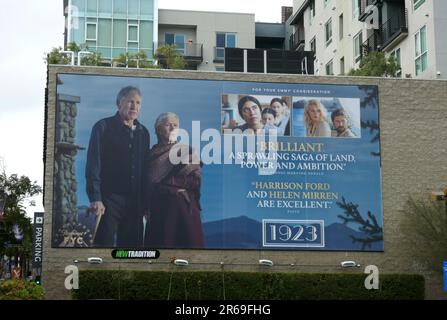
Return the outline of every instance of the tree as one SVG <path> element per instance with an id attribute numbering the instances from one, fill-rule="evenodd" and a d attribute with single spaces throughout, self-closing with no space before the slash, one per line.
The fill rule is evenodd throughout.
<path id="1" fill-rule="evenodd" d="M 48 64 L 72 64 L 69 56 L 60 52 L 64 50 L 60 47 L 57 48 L 53 48 L 51 52 L 47 55 L 46 60 Z M 96 52 L 92 52 L 88 55 L 84 55 L 81 59 L 81 65 L 88 66 L 97 66 L 101 65 L 102 61 L 102 57 L 100 53 Z M 76 58 L 78 52 L 83 51 L 89 51 L 88 46 L 82 47 L 74 42 L 70 42 L 67 46 L 66 50 L 74 52 Z"/>
<path id="2" fill-rule="evenodd" d="M 165 69 L 185 69 L 186 65 L 187 65 L 185 60 L 183 56 L 177 51 L 176 45 L 165 45 L 158 48 L 154 57 L 158 60 L 160 65 Z"/>
<path id="3" fill-rule="evenodd" d="M 420 197 L 413 197 L 409 196 L 403 208 L 403 217 L 400 229 L 407 241 L 408 249 L 416 260 L 425 267 L 437 272 L 442 272 L 442 262 L 446 260 L 447 254 L 447 202 L 441 201 L 431 201 L 428 199 Z"/>
<path id="4" fill-rule="evenodd" d="M 60 47 L 57 48 L 53 48 L 51 52 L 46 54 L 46 58 L 45 59 L 48 64 L 59 64 L 66 65 L 71 63 L 70 58 L 60 52 L 64 50 Z"/>
<path id="5" fill-rule="evenodd" d="M 8 176 L 4 170 L 0 174 L 0 197 L 3 201 L 4 205 L 4 213 L 0 221 L 0 255 L 14 256 L 17 262 L 19 256 L 22 263 L 31 257 L 32 247 L 32 228 L 31 219 L 26 216 L 25 203 L 29 197 L 37 195 L 41 193 L 42 189 L 36 182 L 32 182 L 28 177 L 15 174 Z M 10 246 L 18 240 L 15 237 L 14 231 L 21 233 L 24 237 L 21 240 L 21 246 Z M 29 204 L 34 205 L 31 201 Z"/>
<path id="6" fill-rule="evenodd" d="M 387 59 L 384 52 L 371 52 L 363 57 L 360 63 L 359 69 L 352 69 L 347 75 L 354 76 L 364 76 L 387 77 L 395 77 L 396 74 L 400 67 L 397 63 L 394 57 L 390 56 Z"/>
<path id="7" fill-rule="evenodd" d="M 154 68 L 155 66 L 151 63 L 148 60 L 147 54 L 145 51 L 141 50 L 140 52 L 132 54 L 132 53 L 127 52 L 123 54 L 122 54 L 117 58 L 114 60 L 122 66 L 129 68 Z"/>

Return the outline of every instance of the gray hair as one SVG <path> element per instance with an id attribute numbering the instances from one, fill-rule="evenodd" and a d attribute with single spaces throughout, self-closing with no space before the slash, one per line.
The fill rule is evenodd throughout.
<path id="1" fill-rule="evenodd" d="M 116 101 L 118 107 L 121 101 L 121 100 L 132 92 L 136 92 L 141 98 L 141 93 L 139 88 L 132 86 L 129 86 L 122 88 L 119 92 L 117 96 Z"/>
<path id="2" fill-rule="evenodd" d="M 179 123 L 180 121 L 178 115 L 172 112 L 168 112 L 160 114 L 156 120 L 154 127 L 157 130 L 158 127 L 162 125 L 168 118 L 175 118 Z"/>

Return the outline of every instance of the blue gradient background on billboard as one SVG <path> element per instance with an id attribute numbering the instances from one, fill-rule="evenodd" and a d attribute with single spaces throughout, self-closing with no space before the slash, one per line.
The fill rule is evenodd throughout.
<path id="1" fill-rule="evenodd" d="M 142 93 L 142 108 L 139 121 L 148 128 L 151 135 L 151 145 L 156 144 L 156 135 L 153 127 L 155 120 L 160 113 L 169 111 L 179 114 L 181 127 L 191 132 L 191 122 L 200 120 L 201 130 L 208 128 L 220 129 L 222 94 L 244 94 L 257 95 L 330 98 L 357 98 L 361 100 L 361 121 L 378 121 L 378 96 L 368 96 L 367 89 L 377 95 L 376 87 L 339 85 L 320 85 L 218 81 L 99 76 L 62 74 L 58 76 L 62 82 L 57 89 L 58 94 L 66 94 L 80 97 L 76 127 L 76 144 L 87 148 L 92 127 L 100 119 L 114 115 L 117 109 L 115 102 L 116 96 L 121 88 L 130 85 L 139 87 Z M 347 201 L 357 204 L 360 212 L 364 217 L 369 210 L 378 217 L 378 222 L 382 227 L 382 202 L 381 191 L 380 158 L 370 153 L 380 151 L 379 141 L 370 142 L 374 135 L 367 129 L 362 128 L 360 139 L 306 138 L 280 137 L 278 141 L 303 142 L 321 142 L 325 144 L 323 153 L 344 154 L 355 154 L 356 164 L 347 164 L 347 169 L 342 172 L 326 172 L 324 176 L 278 175 L 267 177 L 258 175 L 257 169 L 242 169 L 236 165 L 205 165 L 202 170 L 203 175 L 201 204 L 202 208 L 202 219 L 203 223 L 235 217 L 246 216 L 260 222 L 263 218 L 276 219 L 325 219 L 325 226 L 342 221 L 337 216 L 344 211 L 334 204 L 330 210 L 300 209 L 298 213 L 287 213 L 285 209 L 271 208 L 256 208 L 256 200 L 246 198 L 247 191 L 251 190 L 250 181 L 305 181 L 331 183 L 331 191 L 339 193 L 340 197 L 344 196 Z M 85 166 L 87 150 L 79 152 L 76 161 L 76 175 L 78 183 L 78 206 L 88 206 L 89 202 L 85 190 Z M 327 90 L 329 93 L 294 93 L 280 92 L 276 94 L 271 90 Z M 203 142 L 202 147 L 208 143 Z"/>

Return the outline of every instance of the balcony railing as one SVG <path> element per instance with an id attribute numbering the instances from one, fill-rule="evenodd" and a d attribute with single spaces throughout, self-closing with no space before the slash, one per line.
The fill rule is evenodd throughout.
<path id="1" fill-rule="evenodd" d="M 400 15 L 392 16 L 388 21 L 381 25 L 379 29 L 374 31 L 374 32 L 362 45 L 361 56 L 365 55 L 373 51 L 381 51 L 386 49 L 404 37 L 408 36 L 407 14 L 407 10 Z"/>
<path id="2" fill-rule="evenodd" d="M 356 0 L 359 1 L 359 21 L 363 21 L 368 17 L 370 13 L 369 10 L 367 13 L 366 8 L 371 5 L 375 5 L 378 1 L 379 0 Z"/>
<path id="3" fill-rule="evenodd" d="M 305 39 L 303 32 L 302 32 L 299 30 L 298 30 L 290 36 L 289 42 L 291 51 L 297 51 L 301 49 L 304 49 Z"/>
<path id="4" fill-rule="evenodd" d="M 176 47 L 176 51 L 184 57 L 186 61 L 192 60 L 203 61 L 203 45 L 199 43 L 175 43 L 157 42 L 159 43 L 154 43 L 155 53 L 157 48 L 167 45 L 175 45 Z"/>
<path id="5" fill-rule="evenodd" d="M 393 16 L 381 26 L 380 30 L 382 35 L 382 48 L 384 49 L 392 43 L 396 39 L 400 37 L 408 35 L 408 12 L 406 8 L 402 14 Z"/>

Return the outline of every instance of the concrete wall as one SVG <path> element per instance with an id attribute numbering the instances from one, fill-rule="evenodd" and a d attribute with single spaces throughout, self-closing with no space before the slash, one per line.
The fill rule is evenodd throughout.
<path id="1" fill-rule="evenodd" d="M 175 257 L 189 260 L 191 264 L 186 268 L 194 270 L 221 270 L 220 261 L 226 262 L 225 270 L 266 271 L 256 265 L 259 258 L 273 259 L 276 265 L 267 272 L 352 272 L 363 273 L 364 266 L 371 264 L 378 266 L 381 273 L 414 273 L 423 274 L 426 278 L 426 296 L 432 299 L 447 298 L 442 289 L 442 277 L 425 271 L 414 261 L 399 225 L 403 215 L 402 208 L 408 194 L 425 194 L 431 191 L 441 190 L 446 186 L 447 178 L 444 143 L 447 139 L 447 123 L 442 115 L 445 111 L 447 98 L 447 81 L 425 80 L 307 76 L 250 74 L 122 69 L 50 66 L 47 129 L 47 145 L 45 179 L 45 219 L 43 269 L 42 280 L 48 299 L 68 299 L 71 293 L 64 288 L 64 267 L 73 264 L 73 259 L 85 260 L 89 257 L 98 256 L 104 258 L 104 263 L 100 265 L 79 264 L 80 269 L 109 269 L 128 268 L 146 270 L 172 270 L 171 258 Z M 224 80 L 261 82 L 367 85 L 377 85 L 379 90 L 382 166 L 382 184 L 384 239 L 385 252 L 313 252 L 221 250 L 161 250 L 161 258 L 154 263 L 118 263 L 111 258 L 111 250 L 97 249 L 61 249 L 51 248 L 53 171 L 56 97 L 56 73 L 77 73 L 143 77 Z M 345 260 L 354 260 L 362 264 L 362 268 L 353 270 L 340 269 L 339 263 Z"/>
<path id="2" fill-rule="evenodd" d="M 177 10 L 173 10 L 159 9 L 159 24 L 160 32 L 169 27 L 176 26 L 181 29 L 183 25 L 186 34 L 190 31 L 191 27 L 196 27 L 196 43 L 203 43 L 203 63 L 198 66 L 198 70 L 215 71 L 217 66 L 223 67 L 223 63 L 216 64 L 213 62 L 214 58 L 214 48 L 216 45 L 216 32 L 223 32 L 236 33 L 236 47 L 241 48 L 255 48 L 255 14 L 214 12 Z M 164 38 L 164 34 L 159 33 L 160 41 Z"/>

